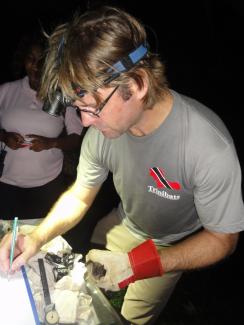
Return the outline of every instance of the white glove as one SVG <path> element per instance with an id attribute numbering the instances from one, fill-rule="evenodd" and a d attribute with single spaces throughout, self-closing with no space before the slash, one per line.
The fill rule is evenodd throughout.
<path id="1" fill-rule="evenodd" d="M 152 277 L 161 276 L 163 273 L 163 269 L 160 258 L 155 245 L 151 239 L 149 239 L 131 250 L 130 253 L 114 252 L 99 250 L 92 250 L 86 255 L 87 269 L 88 273 L 90 276 L 99 287 L 112 291 L 117 291 L 138 280 Z"/>
<path id="2" fill-rule="evenodd" d="M 89 275 L 92 279 L 100 288 L 104 288 L 105 290 L 116 291 L 120 290 L 119 283 L 125 279 L 133 275 L 128 255 L 127 253 L 116 252 L 112 252 L 103 250 L 99 250 L 93 249 L 86 255 L 87 269 Z"/>

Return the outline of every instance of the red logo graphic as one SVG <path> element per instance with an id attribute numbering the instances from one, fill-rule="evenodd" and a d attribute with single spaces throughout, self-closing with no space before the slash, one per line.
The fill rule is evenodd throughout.
<path id="1" fill-rule="evenodd" d="M 172 182 L 167 180 L 162 169 L 158 167 L 153 167 L 149 169 L 150 173 L 150 176 L 152 176 L 156 183 L 158 188 L 167 188 L 173 190 L 180 190 L 181 187 L 179 183 L 177 182 Z"/>

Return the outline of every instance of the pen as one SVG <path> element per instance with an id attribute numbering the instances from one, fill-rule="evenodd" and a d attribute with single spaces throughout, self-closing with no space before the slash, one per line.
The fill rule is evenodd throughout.
<path id="1" fill-rule="evenodd" d="M 15 217 L 14 219 L 13 226 L 12 237 L 10 253 L 10 266 L 9 270 L 10 272 L 11 270 L 13 261 L 14 253 L 14 252 L 16 241 L 18 230 L 18 217 Z M 8 273 L 9 276 L 9 271 Z"/>

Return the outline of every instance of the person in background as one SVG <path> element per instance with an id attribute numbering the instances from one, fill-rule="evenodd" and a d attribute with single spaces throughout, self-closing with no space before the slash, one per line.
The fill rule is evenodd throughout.
<path id="1" fill-rule="evenodd" d="M 221 261 L 232 253 L 237 245 L 239 232 L 244 230 L 244 210 L 241 192 L 241 171 L 233 140 L 221 119 L 211 110 L 195 100 L 180 94 L 168 86 L 163 64 L 158 56 L 150 52 L 144 27 L 137 19 L 124 11 L 114 7 L 103 7 L 74 18 L 71 22 L 57 27 L 50 39 L 50 45 L 44 71 L 40 95 L 44 98 L 55 93 L 58 87 L 67 98 L 80 110 L 83 125 L 89 127 L 82 144 L 76 182 L 61 197 L 44 220 L 30 235 L 17 237 L 17 248 L 12 270 L 16 270 L 35 254 L 44 243 L 74 227 L 82 218 L 90 207 L 110 171 L 113 175 L 114 184 L 121 200 L 119 207 L 103 220 L 96 230 L 108 250 L 91 250 L 87 256 L 88 269 L 91 275 L 97 274 L 97 284 L 107 290 L 116 290 L 128 286 L 121 313 L 131 324 L 153 324 L 169 299 L 183 271 L 203 268 Z M 0 245 L 0 268 L 6 272 L 9 268 L 9 252 L 12 235 L 6 235 Z"/>
<path id="2" fill-rule="evenodd" d="M 43 102 L 36 96 L 40 85 L 41 71 L 45 56 L 46 41 L 40 32 L 33 32 L 22 36 L 15 53 L 13 63 L 13 75 L 18 80 L 0 85 L 0 128 L 1 154 L 5 156 L 1 163 L 0 194 L 1 199 L 0 210 L 0 220 L 11 220 L 17 216 L 22 223 L 35 224 L 47 214 L 53 204 L 66 187 L 62 173 L 63 159 L 63 151 L 79 148 L 80 144 L 80 135 L 83 128 L 79 117 L 73 109 L 67 108 L 65 115 L 59 117 L 51 116 L 42 110 Z"/>

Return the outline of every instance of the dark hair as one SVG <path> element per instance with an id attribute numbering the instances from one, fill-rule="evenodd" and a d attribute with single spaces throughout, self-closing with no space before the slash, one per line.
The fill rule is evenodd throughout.
<path id="1" fill-rule="evenodd" d="M 12 78 L 15 79 L 19 79 L 25 76 L 26 72 L 25 71 L 25 61 L 30 51 L 33 46 L 37 46 L 41 48 L 44 53 L 47 46 L 47 40 L 42 31 L 34 30 L 35 31 L 28 32 L 24 32 L 20 37 L 17 43 L 12 59 L 11 70 Z"/>

